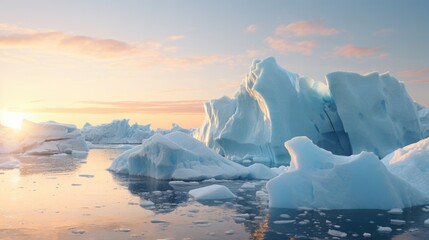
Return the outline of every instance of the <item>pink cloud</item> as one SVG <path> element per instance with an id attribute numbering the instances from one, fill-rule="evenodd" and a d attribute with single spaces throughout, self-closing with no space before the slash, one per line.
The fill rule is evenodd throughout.
<path id="1" fill-rule="evenodd" d="M 256 33 L 257 29 L 256 25 L 252 25 L 254 24 L 247 26 L 245 30 L 246 32 L 251 33 Z"/>
<path id="2" fill-rule="evenodd" d="M 338 29 L 332 28 L 325 26 L 324 22 L 319 20 L 311 20 L 309 21 L 300 21 L 288 24 L 289 25 L 281 25 L 277 27 L 276 32 L 277 35 L 281 35 L 285 34 L 290 33 L 298 37 L 310 35 L 315 35 L 326 36 L 333 35 L 338 33 Z"/>
<path id="3" fill-rule="evenodd" d="M 416 84 L 424 84 L 429 83 L 429 78 L 422 78 L 424 79 L 419 79 L 415 80 L 407 81 L 407 83 Z"/>
<path id="4" fill-rule="evenodd" d="M 295 53 L 299 53 L 305 55 L 311 55 L 313 51 L 314 48 L 318 45 L 316 41 L 311 40 L 294 42 L 284 39 L 275 38 L 271 37 L 267 37 L 266 40 L 270 47 L 284 54 Z"/>
<path id="5" fill-rule="evenodd" d="M 411 69 L 405 70 L 398 72 L 398 75 L 401 77 L 420 77 L 425 75 L 429 75 L 429 68 L 426 68 L 422 69 Z"/>
<path id="6" fill-rule="evenodd" d="M 185 36 L 181 35 L 170 35 L 172 36 L 168 36 L 167 39 L 169 41 L 176 41 L 181 40 L 185 38 Z"/>
<path id="7" fill-rule="evenodd" d="M 340 47 L 336 48 L 335 51 L 335 55 L 350 58 L 359 58 L 364 57 L 377 55 L 376 57 L 382 56 L 384 55 L 378 55 L 381 53 L 381 49 L 379 48 L 373 48 L 359 47 L 355 46 L 352 44 L 347 44 L 347 45 Z"/>

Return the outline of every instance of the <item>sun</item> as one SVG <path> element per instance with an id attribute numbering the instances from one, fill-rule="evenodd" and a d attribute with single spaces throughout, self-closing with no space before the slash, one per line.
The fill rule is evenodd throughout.
<path id="1" fill-rule="evenodd" d="M 22 126 L 23 120 L 25 119 L 26 115 L 25 113 L 21 112 L 15 112 L 0 110 L 0 124 L 7 127 L 18 130 L 20 130 Z"/>

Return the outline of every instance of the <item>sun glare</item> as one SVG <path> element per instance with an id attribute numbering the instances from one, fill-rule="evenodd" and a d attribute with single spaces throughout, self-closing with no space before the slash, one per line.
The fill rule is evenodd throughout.
<path id="1" fill-rule="evenodd" d="M 22 126 L 22 123 L 25 118 L 26 114 L 22 112 L 14 112 L 4 111 L 0 111 L 0 124 L 13 129 L 20 130 Z"/>

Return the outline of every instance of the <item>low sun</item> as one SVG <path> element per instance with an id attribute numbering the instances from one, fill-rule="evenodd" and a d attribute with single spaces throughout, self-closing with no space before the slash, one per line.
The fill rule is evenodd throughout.
<path id="1" fill-rule="evenodd" d="M 13 112 L 0 110 L 0 124 L 4 126 L 18 130 L 20 130 L 22 126 L 22 123 L 26 116 L 26 114 L 22 112 Z"/>

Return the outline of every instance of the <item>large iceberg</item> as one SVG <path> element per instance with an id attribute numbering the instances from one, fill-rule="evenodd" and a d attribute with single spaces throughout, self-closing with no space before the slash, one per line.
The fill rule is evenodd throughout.
<path id="1" fill-rule="evenodd" d="M 422 138 L 422 131 L 416 107 L 413 101 L 406 91 L 404 84 L 387 74 L 372 73 L 364 76 L 355 73 L 339 72 L 327 74 L 329 89 L 337 107 L 337 111 L 342 121 L 345 130 L 348 134 L 353 153 L 356 154 L 362 151 L 370 151 L 382 157 L 396 149 L 418 141 Z"/>
<path id="2" fill-rule="evenodd" d="M 63 153 L 71 154 L 83 152 L 88 152 L 88 147 L 79 129 L 77 129 L 75 125 L 52 122 L 35 123 L 28 121 L 24 121 L 21 132 L 23 133 L 21 144 L 23 151 L 28 154 L 41 155 L 49 155 Z"/>
<path id="3" fill-rule="evenodd" d="M 188 134 L 192 134 L 193 129 L 189 129 L 183 128 L 177 124 L 173 123 L 171 129 L 165 129 L 159 128 L 155 130 L 151 130 L 151 124 L 144 125 L 140 125 L 136 123 L 132 125 L 129 124 L 129 119 L 124 119 L 120 120 L 114 120 L 110 123 L 103 124 L 94 126 L 87 122 L 82 129 L 82 133 L 85 137 L 85 140 L 93 144 L 141 144 L 143 140 L 148 138 L 152 136 L 156 133 L 164 135 L 169 133 L 179 131 Z"/>
<path id="4" fill-rule="evenodd" d="M 123 153 L 115 159 L 109 169 L 114 172 L 125 174 L 150 177 L 158 179 L 197 180 L 213 178 L 220 179 L 233 179 L 244 178 L 250 173 L 245 167 L 236 163 L 225 159 L 191 136 L 179 131 L 164 135 L 156 134 L 148 139 L 144 140 L 142 144 Z"/>
<path id="5" fill-rule="evenodd" d="M 285 141 L 297 136 L 307 136 L 319 146 L 339 154 L 350 154 L 349 142 L 341 123 L 328 89 L 323 83 L 312 80 L 287 71 L 279 67 L 273 58 L 268 58 L 262 61 L 257 60 L 253 62 L 249 73 L 242 83 L 239 89 L 233 98 L 225 97 L 205 103 L 206 120 L 202 128 L 195 133 L 195 137 L 222 155 L 229 157 L 233 156 L 242 157 L 248 154 L 253 155 L 263 163 L 287 163 L 290 157 L 282 145 Z"/>
<path id="6" fill-rule="evenodd" d="M 348 155 L 365 151 L 374 152 L 380 158 L 398 148 L 420 140 L 425 135 L 429 134 L 429 111 L 423 108 L 419 109 L 407 93 L 403 84 L 387 74 L 372 73 L 365 76 L 353 73 L 338 72 L 327 74 L 327 84 L 309 79 L 287 71 L 278 66 L 273 57 L 254 61 L 246 77 L 233 97 L 224 97 L 206 102 L 205 107 L 206 119 L 203 126 L 194 133 L 195 137 L 220 154 L 231 159 L 244 158 L 247 154 L 253 161 L 279 165 L 289 163 L 290 157 L 283 145 L 284 142 L 298 136 L 306 136 L 318 146 L 339 155 Z"/>
<path id="7" fill-rule="evenodd" d="M 51 122 L 35 123 L 25 120 L 22 125 L 22 129 L 19 131 L 6 130 L 3 128 L 1 132 L 6 134 L 7 138 L 3 136 L 0 143 L 0 153 L 21 153 L 37 155 L 50 155 L 63 153 L 72 154 L 80 154 L 83 152 L 88 152 L 88 147 L 80 131 L 76 126 L 68 124 L 63 124 L 55 122 Z"/>
<path id="8" fill-rule="evenodd" d="M 286 142 L 285 146 L 292 157 L 290 168 L 282 174 L 270 180 L 267 184 L 267 188 L 269 195 L 269 206 L 275 208 L 296 208 L 303 207 L 337 209 L 383 209 L 402 208 L 425 204 L 429 203 L 429 198 L 406 182 L 390 173 L 374 153 L 362 152 L 358 155 L 346 156 L 338 156 L 316 146 L 306 137 L 297 137 Z"/>
<path id="9" fill-rule="evenodd" d="M 93 126 L 87 122 L 82 129 L 82 132 L 85 137 L 85 140 L 94 144 L 140 144 L 142 140 L 148 138 L 155 133 L 150 129 L 150 124 L 146 125 L 141 125 L 137 124 L 130 125 L 128 119 L 124 119 L 122 120 L 114 120 L 110 123 Z"/>
<path id="10" fill-rule="evenodd" d="M 403 148 L 398 149 L 392 153 L 383 158 L 382 161 L 390 172 L 409 183 L 411 185 L 428 196 L 429 196 L 429 138 L 427 138 L 418 142 L 407 146 Z"/>

